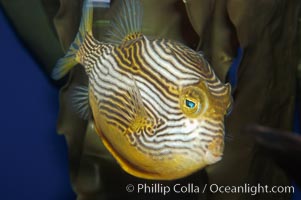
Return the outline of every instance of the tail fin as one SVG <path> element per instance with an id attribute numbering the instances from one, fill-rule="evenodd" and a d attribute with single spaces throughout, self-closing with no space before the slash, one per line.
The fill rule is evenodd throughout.
<path id="1" fill-rule="evenodd" d="M 78 63 L 76 59 L 76 54 L 80 46 L 83 42 L 85 38 L 86 35 L 88 34 L 92 35 L 93 12 L 93 4 L 89 1 L 91 0 L 85 0 L 84 3 L 82 11 L 82 16 L 80 24 L 79 30 L 74 41 L 69 48 L 69 49 L 64 57 L 58 60 L 52 72 L 52 78 L 56 80 L 60 79 L 64 76 Z"/>
<path id="2" fill-rule="evenodd" d="M 119 44 L 123 42 L 124 41 L 130 40 L 139 37 L 142 31 L 142 18 L 143 12 L 140 0 L 119 0 L 119 4 L 116 9 L 115 7 L 115 13 L 116 11 L 115 17 L 111 23 L 112 28 L 107 33 L 108 37 L 105 42 L 107 42 L 115 44 Z"/>

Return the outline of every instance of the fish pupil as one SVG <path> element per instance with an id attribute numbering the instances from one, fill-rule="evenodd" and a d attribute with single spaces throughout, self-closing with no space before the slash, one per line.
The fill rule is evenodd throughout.
<path id="1" fill-rule="evenodd" d="M 191 109 L 195 107 L 196 104 L 195 103 L 191 101 L 186 99 L 185 102 L 186 106 Z"/>

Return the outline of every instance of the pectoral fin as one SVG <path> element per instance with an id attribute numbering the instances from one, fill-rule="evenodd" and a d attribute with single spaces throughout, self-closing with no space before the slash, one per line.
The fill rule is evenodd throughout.
<path id="1" fill-rule="evenodd" d="M 129 126 L 125 133 L 125 134 L 130 133 L 139 134 L 142 132 L 144 132 L 150 135 L 153 135 L 156 124 L 155 120 L 151 118 L 151 117 L 147 112 L 145 106 L 144 106 L 141 94 L 139 88 L 135 79 L 132 75 L 131 78 L 134 81 L 130 89 L 129 87 L 129 107 L 128 111 L 129 115 L 128 116 L 129 122 Z"/>

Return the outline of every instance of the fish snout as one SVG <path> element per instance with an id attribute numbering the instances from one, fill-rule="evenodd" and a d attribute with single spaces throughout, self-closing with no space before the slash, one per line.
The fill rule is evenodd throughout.
<path id="1" fill-rule="evenodd" d="M 223 155 L 224 145 L 224 140 L 222 136 L 221 137 L 217 137 L 212 140 L 208 145 L 208 146 L 207 150 L 205 154 L 205 158 L 204 159 L 207 164 L 213 164 L 221 160 Z"/>

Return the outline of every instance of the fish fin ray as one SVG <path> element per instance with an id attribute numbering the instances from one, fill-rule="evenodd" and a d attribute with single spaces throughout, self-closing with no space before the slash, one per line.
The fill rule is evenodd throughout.
<path id="1" fill-rule="evenodd" d="M 74 110 L 79 116 L 81 118 L 85 120 L 88 120 L 91 115 L 91 111 L 89 101 L 89 88 L 86 86 L 78 86 L 74 88 L 71 94 L 71 97 L 72 107 Z"/>
<path id="2" fill-rule="evenodd" d="M 77 63 L 74 58 L 74 52 L 71 51 L 71 48 L 64 57 L 59 59 L 56 64 L 54 68 L 53 69 L 52 73 L 52 77 L 54 80 L 58 80 L 60 79 L 68 73 Z"/>
<path id="3" fill-rule="evenodd" d="M 133 75 L 130 75 L 132 80 L 133 80 L 133 83 L 129 91 L 130 91 L 130 93 L 132 104 L 133 109 L 137 110 L 136 111 L 135 113 L 136 115 L 138 114 L 145 117 L 147 116 L 144 105 L 143 104 L 142 97 L 137 84 L 135 79 L 134 79 Z"/>
<path id="4" fill-rule="evenodd" d="M 115 44 L 121 44 L 122 42 L 137 38 L 141 36 L 142 28 L 142 8 L 140 0 L 120 0 L 120 4 L 116 9 L 116 16 L 111 22 L 111 27 L 109 31 L 108 29 L 106 41 L 107 42 Z"/>
<path id="5" fill-rule="evenodd" d="M 140 131 L 144 130 L 147 134 L 152 135 L 154 134 L 154 131 L 156 127 L 156 123 L 154 119 L 151 118 L 148 114 L 143 103 L 142 97 L 136 81 L 132 75 L 130 75 L 132 80 L 133 80 L 133 83 L 129 89 L 129 110 L 130 110 L 128 114 L 129 121 L 130 123 L 128 128 L 125 133 L 132 133 L 139 134 Z"/>
<path id="6" fill-rule="evenodd" d="M 85 0 L 84 3 L 82 11 L 82 16 L 80 24 L 79 31 L 76 36 L 74 41 L 73 42 L 70 46 L 66 54 L 63 58 L 59 59 L 54 68 L 52 72 L 52 77 L 54 80 L 58 80 L 65 76 L 79 61 L 77 59 L 77 53 L 87 34 L 92 35 L 93 15 L 93 6 L 92 2 L 89 1 L 91 0 Z"/>

